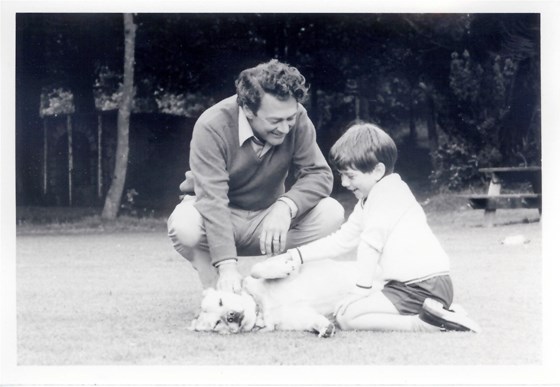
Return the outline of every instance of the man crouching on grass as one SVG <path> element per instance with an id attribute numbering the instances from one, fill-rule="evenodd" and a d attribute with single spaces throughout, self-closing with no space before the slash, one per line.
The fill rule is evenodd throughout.
<path id="1" fill-rule="evenodd" d="M 194 181 L 194 191 L 178 204 L 168 220 L 168 231 L 175 248 L 198 272 L 203 288 L 215 287 L 219 290 L 239 292 L 241 288 L 241 276 L 237 268 L 237 260 L 240 255 L 279 254 L 287 248 L 307 243 L 329 234 L 338 229 L 344 218 L 344 209 L 337 201 L 329 197 L 333 183 L 332 171 L 317 144 L 315 129 L 301 103 L 306 97 L 308 89 L 304 78 L 296 68 L 274 60 L 242 71 L 235 83 L 237 94 L 218 103 L 204 112 L 195 124 L 190 149 L 191 186 Z M 285 182 L 289 172 L 294 174 L 295 183 L 285 192 Z"/>
<path id="2" fill-rule="evenodd" d="M 353 193 L 359 200 L 347 221 L 336 233 L 269 259 L 258 266 L 262 278 L 282 278 L 298 270 L 299 266 L 307 262 L 327 258 L 337 258 L 357 248 L 358 275 L 355 281 L 354 293 L 341 301 L 335 312 L 336 320 L 343 330 L 377 330 L 432 331 L 449 330 L 478 332 L 481 328 L 466 313 L 452 310 L 453 286 L 449 271 L 449 259 L 427 223 L 425 214 L 407 185 L 393 170 L 397 157 L 396 145 L 387 133 L 372 124 L 358 124 L 353 126 L 335 143 L 330 152 L 330 158 L 334 168 L 340 172 L 342 185 Z"/>

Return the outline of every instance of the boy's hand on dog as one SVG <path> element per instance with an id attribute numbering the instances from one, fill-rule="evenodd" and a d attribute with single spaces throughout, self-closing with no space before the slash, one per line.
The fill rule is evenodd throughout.
<path id="1" fill-rule="evenodd" d="M 287 235 L 291 222 L 291 215 L 289 206 L 286 203 L 278 201 L 271 206 L 271 210 L 265 218 L 263 222 L 263 226 L 260 238 L 260 246 L 261 254 L 265 254 L 268 256 L 279 254 L 286 249 Z"/>
<path id="2" fill-rule="evenodd" d="M 242 281 L 242 277 L 237 268 L 237 262 L 231 263 L 224 263 L 218 267 L 219 278 L 216 284 L 216 289 L 218 290 L 236 293 L 240 293 Z"/>

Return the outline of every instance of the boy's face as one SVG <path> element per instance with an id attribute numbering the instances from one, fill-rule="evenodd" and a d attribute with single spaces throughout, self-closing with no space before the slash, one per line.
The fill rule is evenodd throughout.
<path id="1" fill-rule="evenodd" d="M 378 163 L 373 171 L 365 173 L 355 169 L 349 168 L 343 171 L 340 171 L 341 177 L 341 182 L 342 186 L 349 190 L 359 199 L 366 198 L 373 187 L 383 176 L 385 172 L 385 167 L 383 163 Z"/>

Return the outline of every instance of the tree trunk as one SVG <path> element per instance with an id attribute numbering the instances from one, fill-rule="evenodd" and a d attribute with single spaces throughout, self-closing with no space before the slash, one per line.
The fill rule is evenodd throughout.
<path id="1" fill-rule="evenodd" d="M 361 95 L 360 100 L 360 111 L 361 119 L 367 122 L 371 120 L 370 114 L 369 101 L 367 97 Z"/>
<path id="2" fill-rule="evenodd" d="M 409 106 L 409 136 L 408 140 L 409 144 L 413 147 L 417 146 L 418 139 L 418 135 L 416 125 L 414 106 L 413 99 L 414 98 L 410 97 Z"/>
<path id="3" fill-rule="evenodd" d="M 72 180 L 73 168 L 73 155 L 72 132 L 72 125 L 71 116 L 69 113 L 67 116 L 67 125 L 68 147 L 68 203 L 71 207 L 73 202 L 72 198 L 73 184 Z"/>
<path id="4" fill-rule="evenodd" d="M 134 66 L 134 57 L 136 26 L 134 22 L 132 14 L 124 14 L 124 71 L 122 97 L 119 105 L 118 116 L 118 133 L 116 154 L 114 171 L 110 187 L 106 197 L 104 207 L 102 213 L 102 218 L 108 220 L 114 220 L 117 216 L 121 201 L 125 183 L 129 151 L 129 132 L 130 116 L 132 107 L 134 88 L 133 89 Z"/>
<path id="5" fill-rule="evenodd" d="M 103 180 L 102 167 L 102 115 L 100 112 L 98 115 L 97 148 L 97 192 L 98 200 L 102 199 Z"/>
<path id="6" fill-rule="evenodd" d="M 290 23 L 289 18 L 284 24 L 282 37 L 283 37 L 282 41 L 283 49 L 282 47 L 283 55 L 283 61 L 285 61 L 289 62 L 289 54 L 290 56 L 289 47 L 289 35 Z"/>
<path id="7" fill-rule="evenodd" d="M 356 122 L 360 121 L 361 117 L 360 104 L 360 99 L 359 94 L 355 94 L 354 96 L 355 114 L 355 120 Z"/>
<path id="8" fill-rule="evenodd" d="M 48 183 L 48 153 L 47 120 L 46 118 L 43 118 L 43 162 L 42 175 L 43 173 L 42 180 L 42 191 L 44 197 L 47 193 Z"/>
<path id="9" fill-rule="evenodd" d="M 439 149 L 439 145 L 436 122 L 436 116 L 435 103 L 432 95 L 428 93 L 427 96 L 427 123 L 429 146 L 430 152 L 432 165 L 432 169 L 436 168 L 434 157 L 436 151 Z"/>

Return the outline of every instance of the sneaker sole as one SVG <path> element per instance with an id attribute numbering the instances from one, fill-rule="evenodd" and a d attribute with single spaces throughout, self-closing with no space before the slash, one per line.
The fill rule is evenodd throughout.
<path id="1" fill-rule="evenodd" d="M 436 301 L 427 298 L 419 315 L 421 320 L 427 323 L 441 328 L 448 331 L 471 331 L 477 333 L 481 330 L 477 323 L 472 320 L 465 315 L 453 315 L 454 312 L 448 312 L 444 310 L 442 305 Z M 454 319 L 454 316 L 461 317 L 461 321 Z"/>

